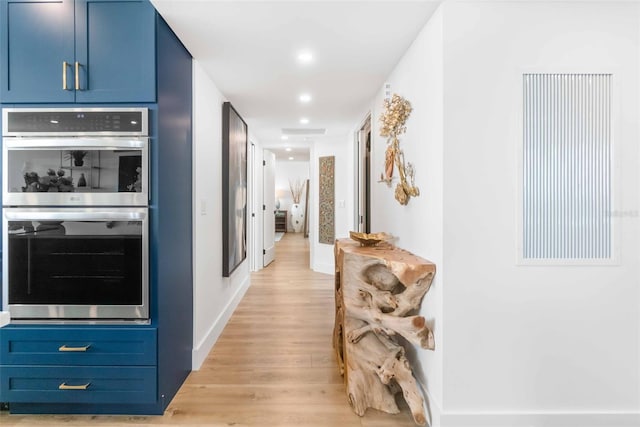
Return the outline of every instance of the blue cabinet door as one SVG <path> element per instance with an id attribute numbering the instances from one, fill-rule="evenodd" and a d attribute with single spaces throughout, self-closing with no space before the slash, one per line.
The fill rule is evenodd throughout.
<path id="1" fill-rule="evenodd" d="M 22 102 L 74 102 L 74 91 L 63 88 L 63 80 L 66 80 L 67 89 L 72 89 L 73 80 L 74 44 L 74 0 L 2 0 L 0 4 L 0 41 L 1 63 L 0 71 L 1 81 L 0 99 L 3 103 Z M 68 66 L 63 66 L 65 60 Z"/>
<path id="2" fill-rule="evenodd" d="M 76 102 L 84 103 L 103 102 L 156 102 L 155 10 L 148 0 L 76 0 L 76 59 L 79 65 L 79 88 L 76 92 Z"/>

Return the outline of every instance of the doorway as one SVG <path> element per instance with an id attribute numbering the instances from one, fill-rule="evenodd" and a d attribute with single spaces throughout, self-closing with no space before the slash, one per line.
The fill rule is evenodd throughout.
<path id="1" fill-rule="evenodd" d="M 371 114 L 369 113 L 365 119 L 356 135 L 355 142 L 355 168 L 356 172 L 355 177 L 356 198 L 355 205 L 354 228 L 360 232 L 369 233 L 371 229 L 371 211 L 370 207 L 371 185 Z"/>
<path id="2" fill-rule="evenodd" d="M 263 266 L 265 267 L 275 260 L 275 215 L 276 211 L 275 204 L 275 154 L 268 150 L 264 150 L 263 155 L 263 222 Z"/>

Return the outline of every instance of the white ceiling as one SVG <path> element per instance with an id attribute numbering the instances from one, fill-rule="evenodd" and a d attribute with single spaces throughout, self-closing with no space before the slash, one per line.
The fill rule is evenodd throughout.
<path id="1" fill-rule="evenodd" d="M 282 147 L 276 146 L 268 147 L 269 151 L 273 152 L 278 160 L 310 161 L 309 147 L 305 144 L 299 144 L 298 142 L 294 142 L 286 147 Z M 289 149 L 290 151 L 286 151 Z"/>
<path id="2" fill-rule="evenodd" d="M 442 0 L 384 1 L 318 1 L 296 0 L 283 1 L 205 0 L 150 0 L 194 57 L 204 68 L 219 89 L 248 123 L 250 132 L 267 148 L 305 146 L 325 138 L 346 136 L 363 118 L 374 96 L 382 87 L 386 78 Z M 280 139 L 282 128 L 327 128 L 326 136 L 294 136 L 285 141 Z M 314 53 L 314 62 L 305 66 L 298 64 L 297 54 L 304 48 Z M 301 104 L 297 97 L 304 92 L 311 94 L 313 98 L 309 104 Z M 300 117 L 309 117 L 309 125 L 299 124 Z"/>

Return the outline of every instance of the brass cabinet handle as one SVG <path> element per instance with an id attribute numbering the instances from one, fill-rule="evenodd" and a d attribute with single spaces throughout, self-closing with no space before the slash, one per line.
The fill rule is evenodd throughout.
<path id="1" fill-rule="evenodd" d="M 75 89 L 76 91 L 80 91 L 79 71 L 80 64 L 77 60 L 75 63 Z"/>
<path id="2" fill-rule="evenodd" d="M 85 352 L 90 348 L 91 344 L 88 344 L 88 345 L 80 347 L 68 347 L 67 345 L 63 345 L 59 347 L 58 351 L 63 352 Z"/>
<path id="3" fill-rule="evenodd" d="M 68 385 L 65 383 L 60 384 L 58 388 L 60 390 L 87 390 L 89 386 L 92 383 L 88 383 L 79 385 Z"/>
<path id="4" fill-rule="evenodd" d="M 66 72 L 68 64 L 67 61 L 63 61 L 62 70 L 62 82 L 63 90 L 70 90 L 67 86 L 67 72 Z"/>

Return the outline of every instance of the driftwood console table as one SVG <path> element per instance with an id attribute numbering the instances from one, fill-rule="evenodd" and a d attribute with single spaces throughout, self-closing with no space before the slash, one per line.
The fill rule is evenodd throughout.
<path id="1" fill-rule="evenodd" d="M 434 264 L 388 243 L 383 242 L 376 246 L 362 246 L 351 239 L 338 239 L 335 244 L 335 322 L 333 340 L 341 373 L 344 377 L 348 399 L 355 412 L 361 417 L 369 407 L 392 414 L 400 412 L 394 399 L 397 393 L 402 392 L 416 423 L 422 425 L 426 423 L 423 397 L 414 377 L 404 349 L 395 338 L 400 335 L 410 343 L 426 349 L 434 350 L 434 338 L 423 317 L 415 314 L 419 308 L 423 297 L 430 287 L 435 271 Z"/>

